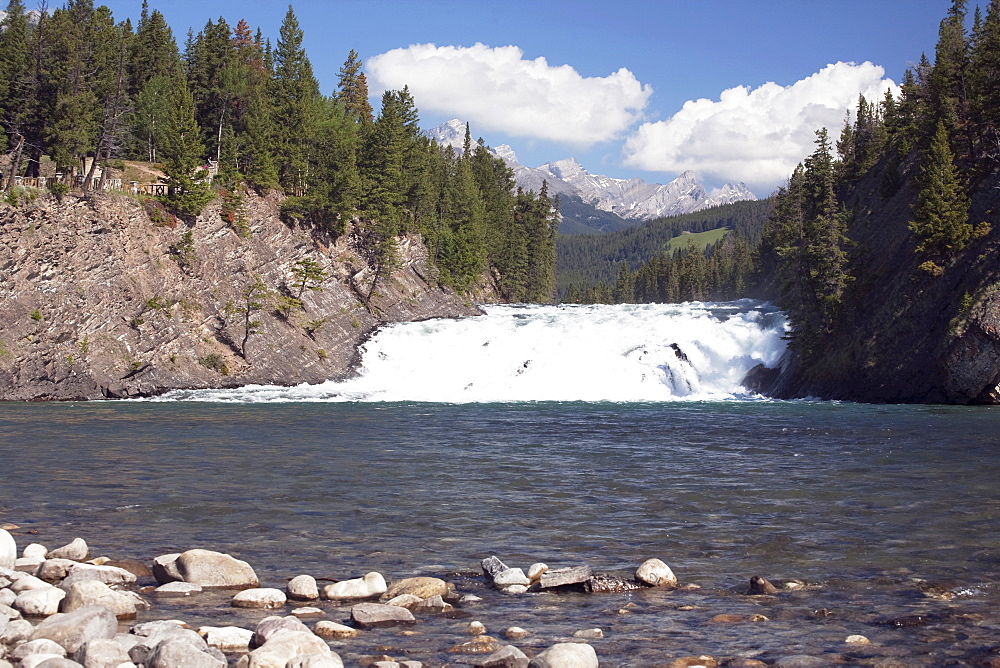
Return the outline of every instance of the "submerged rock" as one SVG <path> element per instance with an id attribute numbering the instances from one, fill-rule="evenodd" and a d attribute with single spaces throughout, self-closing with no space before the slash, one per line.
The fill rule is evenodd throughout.
<path id="1" fill-rule="evenodd" d="M 351 612 L 352 621 L 362 628 L 389 626 L 401 624 L 411 624 L 416 621 L 412 613 L 404 608 L 376 603 L 361 603 L 352 607 Z"/>
<path id="2" fill-rule="evenodd" d="M 676 586 L 678 581 L 673 572 L 668 565 L 659 559 L 652 558 L 643 562 L 638 568 L 635 573 L 635 579 L 639 582 L 652 586 Z"/>
<path id="3" fill-rule="evenodd" d="M 433 577 L 411 577 L 394 582 L 382 596 L 382 600 L 388 600 L 403 594 L 409 594 L 424 599 L 430 598 L 434 596 L 446 596 L 449 591 L 448 583 L 441 579 Z"/>
<path id="4" fill-rule="evenodd" d="M 326 586 L 323 591 L 324 598 L 331 600 L 346 600 L 371 598 L 386 593 L 387 587 L 384 577 L 379 572 L 370 572 L 363 577 L 346 580 Z"/>
<path id="5" fill-rule="evenodd" d="M 539 654 L 528 664 L 532 668 L 597 668 L 599 664 L 596 652 L 591 645 L 583 643 L 557 643 Z"/>
<path id="6" fill-rule="evenodd" d="M 576 567 L 572 567 L 549 570 L 540 575 L 539 586 L 544 589 L 572 585 L 582 584 L 591 578 L 593 574 L 590 566 L 580 566 Z"/>
<path id="7" fill-rule="evenodd" d="M 766 579 L 760 576 L 753 576 L 750 580 L 749 588 L 746 593 L 749 595 L 771 595 L 779 593 L 780 590 Z"/>

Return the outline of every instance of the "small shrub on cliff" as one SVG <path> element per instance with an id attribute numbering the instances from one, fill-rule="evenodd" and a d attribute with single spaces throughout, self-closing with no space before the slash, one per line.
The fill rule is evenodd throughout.
<path id="1" fill-rule="evenodd" d="M 207 368 L 225 376 L 229 374 L 229 369 L 223 357 L 217 353 L 211 353 L 203 357 L 198 359 L 199 363 Z"/>
<path id="2" fill-rule="evenodd" d="M 190 269 L 193 265 L 196 259 L 193 236 L 193 230 L 187 230 L 181 237 L 179 241 L 172 244 L 169 248 L 170 255 L 175 259 L 180 267 L 184 269 Z"/>
<path id="3" fill-rule="evenodd" d="M 175 229 L 178 223 L 177 217 L 167 211 L 163 204 L 154 198 L 148 197 L 142 200 L 143 207 L 152 223 L 156 226 L 163 226 Z"/>
<path id="4" fill-rule="evenodd" d="M 49 188 L 50 192 L 54 195 L 58 202 L 62 202 L 63 198 L 68 192 L 70 188 L 67 184 L 57 181 L 50 183 Z"/>
<path id="5" fill-rule="evenodd" d="M 234 191 L 224 190 L 220 192 L 222 199 L 222 205 L 220 211 L 220 215 L 225 222 L 227 222 L 237 235 L 243 238 L 250 238 L 251 232 L 245 211 L 243 207 L 244 202 L 241 194 Z"/>

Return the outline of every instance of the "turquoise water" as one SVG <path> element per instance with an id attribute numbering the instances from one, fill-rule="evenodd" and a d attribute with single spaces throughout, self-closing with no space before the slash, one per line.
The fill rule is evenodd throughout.
<path id="1" fill-rule="evenodd" d="M 878 406 L 816 402 L 747 402 L 447 404 L 411 403 L 121 403 L 0 405 L 0 521 L 20 525 L 15 539 L 55 547 L 81 535 L 96 554 L 146 559 L 199 546 L 229 552 L 252 563 L 266 586 L 279 586 L 299 572 L 340 579 L 379 569 L 389 580 L 418 573 L 445 576 L 486 600 L 457 619 L 420 620 L 413 637 L 389 630 L 365 635 L 339 651 L 347 659 L 373 654 L 381 642 L 434 666 L 455 658 L 446 652 L 471 618 L 483 619 L 494 634 L 514 623 L 534 631 L 524 647 L 539 649 L 581 628 L 603 627 L 606 639 L 593 641 L 604 665 L 639 665 L 694 654 L 755 656 L 767 660 L 801 652 L 864 664 L 874 656 L 902 656 L 908 666 L 968 661 L 1000 643 L 997 584 L 1000 576 L 1000 409 L 985 407 Z M 475 575 L 480 560 L 492 553 L 521 568 L 539 560 L 553 567 L 589 564 L 596 570 L 628 576 L 643 559 L 659 556 L 696 592 L 510 597 L 487 590 Z M 752 575 L 805 581 L 806 590 L 763 599 L 737 594 Z M 158 605 L 150 615 L 201 615 L 216 622 L 247 612 L 201 612 L 190 603 Z M 767 624 L 710 624 L 714 615 L 750 613 L 767 615 Z M 847 649 L 842 639 L 853 632 L 873 639 L 867 650 Z M 919 625 L 893 623 L 906 615 L 923 617 Z"/>

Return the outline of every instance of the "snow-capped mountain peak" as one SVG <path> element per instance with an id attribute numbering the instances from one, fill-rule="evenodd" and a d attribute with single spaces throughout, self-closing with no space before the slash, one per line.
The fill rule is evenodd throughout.
<path id="1" fill-rule="evenodd" d="M 511 146 L 503 145 L 492 151 L 513 169 L 518 186 L 526 190 L 539 191 L 544 180 L 548 182 L 550 194 L 575 196 L 597 209 L 614 213 L 623 218 L 637 221 L 692 212 L 711 207 L 743 200 L 756 200 L 754 194 L 742 183 L 725 185 L 709 193 L 700 182 L 693 171 L 685 171 L 667 184 L 650 183 L 640 178 L 623 179 L 591 174 L 573 157 L 547 163 L 537 168 L 527 167 L 519 163 Z M 466 123 L 460 120 L 454 119 L 428 131 L 428 135 L 442 145 L 450 145 L 461 151 L 464 144 Z"/>

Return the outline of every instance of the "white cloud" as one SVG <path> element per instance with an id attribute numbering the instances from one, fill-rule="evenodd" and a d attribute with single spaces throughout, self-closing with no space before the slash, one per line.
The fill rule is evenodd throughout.
<path id="1" fill-rule="evenodd" d="M 400 89 L 408 85 L 419 109 L 443 113 L 468 120 L 474 128 L 501 131 L 511 135 L 563 142 L 585 147 L 618 137 L 640 119 L 653 88 L 641 84 L 629 70 L 623 68 L 605 77 L 583 77 L 569 65 L 551 66 L 544 57 L 526 61 L 522 50 L 516 46 L 491 47 L 478 43 L 471 47 L 441 46 L 422 44 L 392 50 L 368 59 L 366 69 L 375 89 Z"/>
<path id="2" fill-rule="evenodd" d="M 685 103 L 680 111 L 668 120 L 645 123 L 625 142 L 625 164 L 642 169 L 675 173 L 690 169 L 709 179 L 744 182 L 760 194 L 768 194 L 791 174 L 795 166 L 814 150 L 815 131 L 825 126 L 829 131 L 832 143 L 838 138 L 847 111 L 855 107 L 860 93 L 871 101 L 879 101 L 890 87 L 896 95 L 899 90 L 891 79 L 884 79 L 884 69 L 869 62 L 859 64 L 838 62 L 827 66 L 815 74 L 786 87 L 770 82 L 752 90 L 742 85 L 722 92 L 718 101 L 702 99 Z"/>

